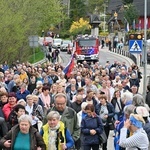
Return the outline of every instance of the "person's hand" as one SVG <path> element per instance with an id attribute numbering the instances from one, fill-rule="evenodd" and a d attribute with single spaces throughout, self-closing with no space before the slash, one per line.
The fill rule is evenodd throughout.
<path id="1" fill-rule="evenodd" d="M 4 142 L 4 146 L 7 148 L 10 148 L 11 146 L 11 140 L 8 140 Z"/>
<path id="2" fill-rule="evenodd" d="M 115 124 L 116 127 L 120 122 L 119 120 L 118 120 L 116 120 L 114 124 Z"/>
<path id="3" fill-rule="evenodd" d="M 96 132 L 93 128 L 91 131 L 90 129 L 90 134 L 93 135 L 97 134 L 96 133 Z"/>
<path id="4" fill-rule="evenodd" d="M 108 117 L 108 115 L 104 115 L 104 118 L 107 119 Z"/>
<path id="5" fill-rule="evenodd" d="M 131 123 L 129 119 L 127 119 L 124 123 L 124 128 L 130 129 L 128 128 L 130 127 Z"/>
<path id="6" fill-rule="evenodd" d="M 62 143 L 61 145 L 61 149 L 63 150 L 67 149 L 67 148 L 66 144 Z"/>
<path id="7" fill-rule="evenodd" d="M 42 148 L 41 147 L 37 147 L 37 150 L 42 150 Z"/>

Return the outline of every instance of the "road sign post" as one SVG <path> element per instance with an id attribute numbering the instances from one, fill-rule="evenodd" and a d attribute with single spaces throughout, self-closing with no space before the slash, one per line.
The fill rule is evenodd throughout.
<path id="1" fill-rule="evenodd" d="M 29 41 L 29 45 L 32 49 L 33 47 L 33 51 L 34 59 L 33 57 L 35 63 L 35 48 L 39 46 L 38 40 L 39 42 L 39 36 L 37 35 L 33 35 L 28 37 Z"/>
<path id="2" fill-rule="evenodd" d="M 129 52 L 134 53 L 141 53 L 143 48 L 143 42 L 142 35 L 140 34 L 130 34 L 129 37 Z"/>

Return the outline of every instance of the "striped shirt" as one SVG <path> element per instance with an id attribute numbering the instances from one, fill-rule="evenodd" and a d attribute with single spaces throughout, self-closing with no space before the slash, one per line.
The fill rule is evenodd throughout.
<path id="1" fill-rule="evenodd" d="M 148 150 L 149 142 L 146 132 L 142 129 L 144 128 L 141 128 L 136 131 L 135 131 L 133 135 L 127 138 L 126 135 L 127 137 L 127 128 L 122 128 L 121 131 L 119 143 L 120 146 L 126 148 L 126 150 L 138 150 L 139 147 L 142 150 Z"/>

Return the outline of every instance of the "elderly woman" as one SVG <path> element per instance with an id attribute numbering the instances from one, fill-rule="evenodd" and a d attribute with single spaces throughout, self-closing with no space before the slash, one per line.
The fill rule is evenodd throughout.
<path id="1" fill-rule="evenodd" d="M 19 125 L 14 126 L 1 140 L 0 142 L 0 146 L 4 148 L 15 150 L 22 150 L 20 149 L 29 150 L 39 150 L 37 149 L 45 150 L 45 144 L 41 136 L 37 131 L 36 129 L 31 126 L 32 120 L 32 118 L 28 115 L 21 115 L 19 119 Z"/>
<path id="2" fill-rule="evenodd" d="M 131 114 L 129 119 L 126 120 L 124 124 L 124 126 L 121 130 L 120 136 L 119 145 L 125 148 L 127 149 L 125 150 L 137 150 L 139 149 L 148 150 L 149 142 L 146 132 L 143 130 L 142 126 L 145 122 L 141 115 L 135 114 Z M 127 132 L 128 128 L 133 134 L 133 135 L 127 138 Z"/>
<path id="3" fill-rule="evenodd" d="M 132 104 L 137 107 L 139 106 L 143 106 L 147 108 L 148 112 L 150 110 L 149 106 L 145 103 L 143 96 L 140 94 L 135 94 L 133 97 L 133 99 Z"/>
<path id="4" fill-rule="evenodd" d="M 30 95 L 30 94 L 26 97 L 27 101 L 27 105 L 25 107 L 26 110 L 31 117 L 32 115 L 32 124 L 37 130 L 38 128 L 38 123 L 39 119 L 41 122 L 43 118 L 43 111 L 41 107 L 41 106 L 33 102 L 35 101 L 32 101 L 36 98 L 39 98 L 33 95 Z"/>
<path id="5" fill-rule="evenodd" d="M 118 142 L 120 137 L 120 132 L 121 128 L 123 128 L 125 120 L 128 119 L 129 119 L 131 113 L 134 113 L 135 106 L 133 105 L 128 105 L 124 107 L 124 116 L 122 120 L 120 121 L 116 121 L 115 124 L 116 125 L 115 132 L 116 133 L 114 139 L 114 144 L 115 150 L 125 150 L 121 147 L 120 147 Z M 128 134 L 129 137 L 130 133 L 129 130 L 127 134 Z"/>
<path id="6" fill-rule="evenodd" d="M 52 111 L 48 113 L 47 118 L 48 121 L 47 124 L 42 127 L 41 134 L 43 137 L 44 141 L 46 145 L 46 150 L 63 150 L 71 148 L 74 144 L 73 138 L 72 138 L 70 133 L 68 129 L 65 128 L 64 123 L 60 121 L 60 116 L 58 112 L 56 111 Z"/>

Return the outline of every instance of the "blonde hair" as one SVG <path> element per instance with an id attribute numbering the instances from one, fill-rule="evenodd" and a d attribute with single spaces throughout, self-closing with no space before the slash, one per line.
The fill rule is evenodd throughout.
<path id="1" fill-rule="evenodd" d="M 39 99 L 37 95 L 32 95 L 32 99 L 34 100 L 38 100 Z"/>
<path id="2" fill-rule="evenodd" d="M 131 112 L 130 117 L 132 116 L 137 120 L 145 124 L 145 122 L 142 116 L 138 114 L 134 114 L 132 113 Z"/>
<path id="3" fill-rule="evenodd" d="M 28 99 L 32 99 L 32 95 L 30 94 L 26 96 L 27 101 Z"/>

